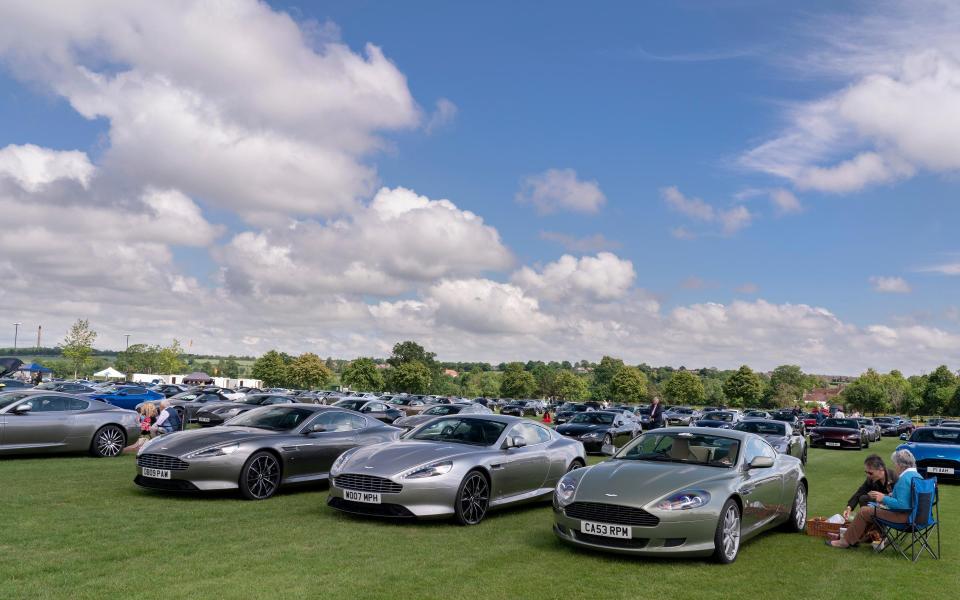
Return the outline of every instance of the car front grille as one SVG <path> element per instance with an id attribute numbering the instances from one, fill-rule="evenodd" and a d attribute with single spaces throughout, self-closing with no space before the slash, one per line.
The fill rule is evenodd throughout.
<path id="1" fill-rule="evenodd" d="M 189 467 L 188 463 L 176 457 L 156 454 L 143 454 L 137 458 L 137 465 L 140 467 L 169 470 L 185 470 Z"/>
<path id="2" fill-rule="evenodd" d="M 641 549 L 646 547 L 649 542 L 649 538 L 633 538 L 627 539 L 593 535 L 580 532 L 573 532 L 576 539 L 584 542 L 613 548 L 636 549 Z"/>
<path id="3" fill-rule="evenodd" d="M 402 485 L 385 478 L 367 475 L 346 473 L 335 477 L 334 481 L 334 485 L 339 488 L 359 491 L 381 493 L 399 493 L 404 489 Z"/>
<path id="4" fill-rule="evenodd" d="M 569 517 L 584 520 L 623 525 L 652 527 L 659 524 L 659 518 L 645 510 L 633 507 L 611 504 L 588 502 L 575 502 L 565 508 L 565 514 Z"/>

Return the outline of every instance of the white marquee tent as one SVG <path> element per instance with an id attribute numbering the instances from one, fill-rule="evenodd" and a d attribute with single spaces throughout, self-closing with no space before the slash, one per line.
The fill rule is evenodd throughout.
<path id="1" fill-rule="evenodd" d="M 126 379 L 126 375 L 123 373 L 111 367 L 107 367 L 107 368 L 101 371 L 94 373 L 93 376 L 96 379 L 102 379 L 106 380 L 111 379 Z"/>

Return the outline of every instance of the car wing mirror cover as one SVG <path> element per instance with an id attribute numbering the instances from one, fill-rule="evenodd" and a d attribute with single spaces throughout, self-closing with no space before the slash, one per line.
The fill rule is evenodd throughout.
<path id="1" fill-rule="evenodd" d="M 320 433 L 328 431 L 327 427 L 323 425 L 318 424 L 307 428 L 304 432 L 304 434 Z"/>
<path id="2" fill-rule="evenodd" d="M 750 462 L 749 467 L 750 469 L 759 468 L 771 468 L 774 464 L 774 459 L 770 457 L 764 456 L 757 456 Z"/>
<path id="3" fill-rule="evenodd" d="M 28 403 L 23 403 L 25 404 L 21 404 L 14 408 L 13 412 L 16 414 L 23 414 L 31 411 L 33 406 Z"/>
<path id="4" fill-rule="evenodd" d="M 521 436 L 512 436 L 506 440 L 506 445 L 507 449 L 514 448 L 518 448 L 526 446 L 526 440 Z"/>

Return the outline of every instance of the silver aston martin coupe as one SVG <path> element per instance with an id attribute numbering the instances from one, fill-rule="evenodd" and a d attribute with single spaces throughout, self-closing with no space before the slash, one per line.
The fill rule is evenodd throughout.
<path id="1" fill-rule="evenodd" d="M 133 411 L 118 408 L 102 402 L 69 394 L 44 390 L 27 389 L 0 393 L 0 455 L 61 452 L 89 452 L 96 457 L 114 457 L 120 455 L 125 447 L 136 443 L 140 434 L 138 415 Z"/>
<path id="2" fill-rule="evenodd" d="M 776 451 L 765 439 L 753 433 L 715 428 L 682 427 L 653 430 L 636 438 L 606 462 L 569 473 L 559 481 L 554 498 L 555 533 L 562 541 L 585 548 L 648 556 L 712 556 L 721 564 L 735 561 L 742 541 L 781 524 L 790 531 L 801 532 L 805 526 L 808 485 L 800 459 Z"/>
<path id="3" fill-rule="evenodd" d="M 253 409 L 229 420 L 221 426 L 206 429 L 190 430 L 164 435 L 148 442 L 138 451 L 136 484 L 145 488 L 176 491 L 219 490 L 239 489 L 246 499 L 259 500 L 271 497 L 281 486 L 319 481 L 327 478 L 331 466 L 340 454 L 352 448 L 397 439 L 401 430 L 355 412 L 321 405 L 284 404 Z"/>
<path id="4" fill-rule="evenodd" d="M 418 427 L 399 440 L 350 450 L 339 457 L 331 470 L 332 480 L 328 502 L 331 507 L 350 513 L 392 517 L 455 517 L 462 525 L 478 524 L 490 509 L 527 501 L 548 499 L 558 480 L 567 472 L 586 465 L 585 451 L 581 442 L 566 438 L 528 419 L 498 415 L 452 415 L 448 417 L 438 417 Z"/>

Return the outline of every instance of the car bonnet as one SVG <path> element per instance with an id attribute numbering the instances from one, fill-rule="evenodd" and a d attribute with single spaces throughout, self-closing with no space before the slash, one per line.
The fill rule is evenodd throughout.
<path id="1" fill-rule="evenodd" d="M 412 468 L 442 460 L 449 460 L 478 453 L 491 451 L 491 446 L 474 446 L 456 443 L 410 440 L 400 440 L 361 447 L 352 453 L 343 468 L 347 472 L 389 477 L 400 474 Z"/>
<path id="2" fill-rule="evenodd" d="M 674 492 L 689 489 L 711 489 L 717 485 L 735 478 L 736 469 L 663 462 L 624 460 L 610 460 L 586 469 L 579 482 L 574 500 L 628 505 L 641 507 Z"/>
<path id="3" fill-rule="evenodd" d="M 254 438 L 266 435 L 271 436 L 276 434 L 270 431 L 244 427 L 219 427 L 210 429 L 197 429 L 167 434 L 151 442 L 145 452 L 177 456 L 220 444 L 239 443 Z"/>

